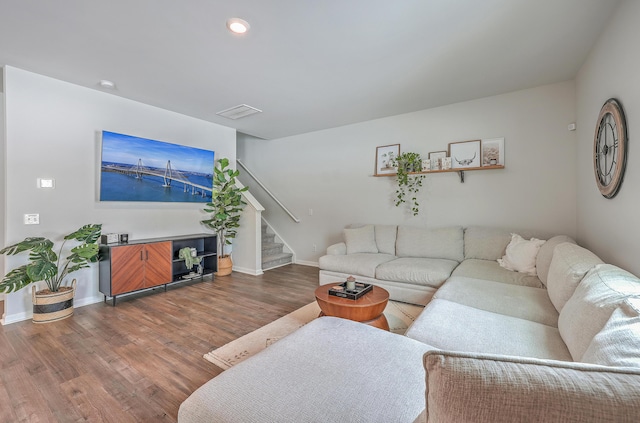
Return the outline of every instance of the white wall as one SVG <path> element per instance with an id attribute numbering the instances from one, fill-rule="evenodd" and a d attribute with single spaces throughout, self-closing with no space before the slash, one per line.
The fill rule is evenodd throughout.
<path id="1" fill-rule="evenodd" d="M 638 52 L 637 42 L 640 38 L 640 1 L 623 1 L 618 8 L 581 69 L 576 80 L 578 129 L 577 158 L 577 213 L 579 242 L 595 252 L 605 261 L 618 265 L 640 276 L 640 262 L 638 258 L 640 251 L 640 226 L 638 222 L 640 174 L 640 149 L 638 128 L 640 124 L 640 56 Z M 622 103 L 628 126 L 629 146 L 626 171 L 622 185 L 616 197 L 608 200 L 601 196 L 596 185 L 593 169 L 593 141 L 597 118 L 604 102 L 613 96 Z"/>
<path id="2" fill-rule="evenodd" d="M 575 120 L 575 87 L 572 81 L 382 119 L 270 141 L 238 136 L 238 156 L 275 195 L 303 221 L 295 224 L 256 188 L 247 175 L 239 177 L 265 207 L 264 216 L 294 249 L 300 262 L 316 263 L 328 245 L 342 240 L 341 231 L 349 223 L 391 223 L 433 227 L 452 225 L 481 225 L 539 229 L 572 235 L 576 233 L 576 183 L 575 132 L 567 131 L 567 125 Z M 429 151 L 446 150 L 449 142 L 496 137 L 505 137 L 506 170 L 467 172 L 462 185 L 456 173 L 427 175 L 420 197 L 421 213 L 415 218 L 393 204 L 394 178 L 373 176 L 376 146 L 400 143 L 402 151 L 415 151 L 426 157 Z"/>
<path id="3" fill-rule="evenodd" d="M 100 130 L 106 130 L 168 142 L 215 150 L 216 158 L 227 157 L 235 163 L 235 130 L 111 95 L 107 93 L 78 86 L 7 66 L 5 70 L 6 130 L 6 243 L 17 242 L 28 236 L 43 236 L 57 239 L 87 223 L 103 223 L 103 232 L 128 232 L 131 239 L 209 232 L 199 222 L 204 216 L 202 204 L 98 202 L 97 198 L 100 156 Z M 102 300 L 98 290 L 97 266 L 89 270 L 83 270 L 76 275 L 80 280 L 74 304 L 79 305 Z M 25 289 L 7 296 L 5 315 L 5 323 L 29 316 L 31 307 L 30 290 Z M 37 177 L 55 177 L 55 190 L 36 189 Z M 25 226 L 22 222 L 24 213 L 39 213 L 41 224 Z M 11 257 L 7 259 L 7 269 L 22 264 L 21 258 Z"/>
<path id="4" fill-rule="evenodd" d="M 5 126 L 4 122 L 5 118 L 4 109 L 4 69 L 0 66 L 0 248 L 4 248 L 5 222 L 5 206 L 6 202 L 5 195 L 5 172 L 6 168 L 5 155 Z M 4 257 L 0 257 L 0 275 L 5 275 Z M 0 293 L 0 300 L 4 300 L 4 294 Z"/>

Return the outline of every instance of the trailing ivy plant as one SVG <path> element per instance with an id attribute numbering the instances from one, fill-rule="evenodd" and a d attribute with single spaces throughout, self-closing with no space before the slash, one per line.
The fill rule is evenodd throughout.
<path id="1" fill-rule="evenodd" d="M 397 171 L 397 184 L 395 206 L 399 207 L 402 203 L 406 203 L 410 197 L 410 208 L 413 215 L 417 216 L 419 212 L 419 204 L 417 200 L 417 196 L 422 185 L 424 175 L 420 174 L 411 174 L 414 172 L 420 172 L 422 169 L 422 162 L 420 154 L 411 152 L 406 152 L 393 159 L 393 164 Z"/>

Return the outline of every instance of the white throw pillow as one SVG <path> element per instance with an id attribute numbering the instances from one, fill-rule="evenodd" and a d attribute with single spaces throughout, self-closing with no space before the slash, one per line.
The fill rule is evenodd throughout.
<path id="1" fill-rule="evenodd" d="M 512 234 L 511 240 L 506 249 L 506 253 L 502 258 L 497 260 L 500 266 L 506 269 L 528 274 L 532 276 L 536 276 L 536 259 L 539 249 L 546 241 L 533 238 L 526 240 L 517 234 Z"/>
<path id="2" fill-rule="evenodd" d="M 595 266 L 604 263 L 595 254 L 588 250 L 573 243 L 561 243 L 555 247 L 549 267 L 547 278 L 547 287 L 549 298 L 559 313 L 574 293 L 578 285 L 587 273 Z"/>
<path id="3" fill-rule="evenodd" d="M 580 361 L 607 366 L 626 367 L 640 367 L 640 348 L 638 340 L 640 340 L 640 298 L 629 297 L 615 310 L 602 330 L 596 334 Z"/>
<path id="4" fill-rule="evenodd" d="M 378 253 L 378 250 L 375 239 L 374 225 L 367 225 L 360 228 L 350 229 L 344 229 L 345 245 L 346 243 L 347 254 L 364 253 Z"/>

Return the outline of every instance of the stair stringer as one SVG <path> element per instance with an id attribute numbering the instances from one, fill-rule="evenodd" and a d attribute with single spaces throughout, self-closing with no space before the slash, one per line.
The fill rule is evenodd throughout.
<path id="1" fill-rule="evenodd" d="M 275 236 L 273 241 L 275 242 L 283 244 L 283 252 L 290 253 L 292 254 L 291 263 L 296 263 L 296 254 L 294 250 L 290 246 L 278 233 L 268 221 L 262 216 L 262 222 L 266 225 L 268 230 L 272 232 Z M 271 268 L 281 267 L 279 266 L 276 266 Z M 262 269 L 265 270 L 270 270 L 268 269 Z M 286 265 L 284 264 L 280 266 Z"/>

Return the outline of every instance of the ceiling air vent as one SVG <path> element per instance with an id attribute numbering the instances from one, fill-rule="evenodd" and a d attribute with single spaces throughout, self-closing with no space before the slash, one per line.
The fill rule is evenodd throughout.
<path id="1" fill-rule="evenodd" d="M 221 111 L 215 114 L 223 117 L 235 120 L 241 118 L 254 114 L 263 112 L 256 108 L 249 106 L 245 104 L 240 104 L 242 105 L 235 106 L 231 108 Z"/>

